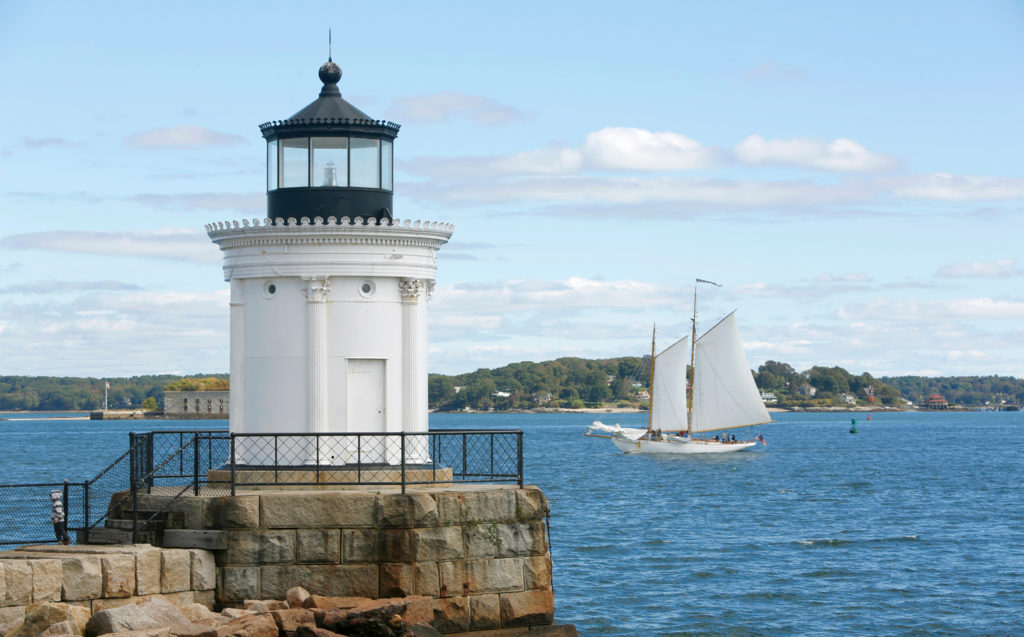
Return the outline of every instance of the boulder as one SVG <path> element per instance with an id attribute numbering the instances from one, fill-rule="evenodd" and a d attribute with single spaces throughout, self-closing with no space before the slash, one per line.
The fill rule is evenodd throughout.
<path id="1" fill-rule="evenodd" d="M 165 628 L 148 616 L 137 606 L 133 604 L 125 605 L 100 611 L 94 614 L 87 623 L 85 632 L 88 637 L 92 637 L 112 633 Z"/>
<path id="2" fill-rule="evenodd" d="M 143 613 L 159 625 L 173 629 L 179 628 L 188 629 L 193 628 L 193 623 L 172 603 L 164 599 L 158 598 L 152 598 L 137 606 Z"/>
<path id="3" fill-rule="evenodd" d="M 81 634 L 80 632 L 76 632 L 75 626 L 69 621 L 63 621 L 49 626 L 43 633 L 38 633 L 38 637 L 58 637 L 77 636 Z"/>
<path id="4" fill-rule="evenodd" d="M 300 586 L 297 586 L 290 589 L 286 592 L 286 600 L 290 608 L 299 608 L 305 606 L 305 601 L 310 598 L 310 594 L 307 590 Z"/>
<path id="5" fill-rule="evenodd" d="M 295 633 L 296 637 L 345 637 L 329 630 L 317 627 L 311 627 L 303 626 Z"/>
<path id="6" fill-rule="evenodd" d="M 287 601 L 271 600 L 244 600 L 243 605 L 243 609 L 250 610 L 257 612 L 268 612 L 274 610 L 281 610 L 291 608 Z"/>
<path id="7" fill-rule="evenodd" d="M 316 627 L 315 617 L 312 610 L 300 608 L 294 609 L 279 609 L 270 611 L 271 616 L 273 617 L 281 632 L 290 634 L 296 631 L 301 625 Z"/>
<path id="8" fill-rule="evenodd" d="M 226 623 L 230 620 L 221 614 L 213 612 L 203 604 L 195 603 L 182 605 L 179 609 L 184 616 L 194 624 L 206 626 L 217 626 Z"/>
<path id="9" fill-rule="evenodd" d="M 279 632 L 277 624 L 269 614 L 250 614 L 235 619 L 228 623 L 216 629 L 214 634 L 218 637 L 279 637 Z"/>
<path id="10" fill-rule="evenodd" d="M 7 633 L 7 637 L 37 637 L 54 625 L 65 623 L 69 624 L 72 628 L 71 634 L 82 635 L 89 618 L 89 611 L 85 608 L 62 603 L 45 602 L 32 604 L 25 608 L 25 618 L 21 625 Z"/>
<path id="11" fill-rule="evenodd" d="M 171 635 L 170 631 L 166 628 L 157 628 L 153 629 L 125 631 L 107 634 L 103 637 L 170 637 Z"/>
<path id="12" fill-rule="evenodd" d="M 326 610 L 339 609 L 350 609 L 371 600 L 365 597 L 345 596 L 338 596 L 334 597 L 330 596 L 311 595 L 300 605 L 304 608 L 317 608 Z"/>

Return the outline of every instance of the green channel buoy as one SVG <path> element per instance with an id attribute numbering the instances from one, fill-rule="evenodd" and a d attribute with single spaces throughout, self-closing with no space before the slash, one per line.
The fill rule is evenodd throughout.
<path id="1" fill-rule="evenodd" d="M 854 434 L 858 433 L 857 424 L 857 422 L 855 418 L 851 419 L 851 423 L 850 434 Z"/>

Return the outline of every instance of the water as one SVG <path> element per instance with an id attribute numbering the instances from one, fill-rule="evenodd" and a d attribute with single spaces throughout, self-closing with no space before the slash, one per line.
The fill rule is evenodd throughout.
<path id="1" fill-rule="evenodd" d="M 753 451 L 710 457 L 625 456 L 607 440 L 581 436 L 591 417 L 572 414 L 432 414 L 433 427 L 523 428 L 526 480 L 543 488 L 552 505 L 551 534 L 558 620 L 576 624 L 581 635 L 1024 635 L 1024 509 L 1020 492 L 1024 451 L 1019 440 L 1024 413 L 874 413 L 872 422 L 858 415 L 859 434 L 850 435 L 848 414 L 776 414 L 777 423 L 760 429 L 769 442 Z M 225 421 L 104 421 L 0 420 L 5 452 L 0 459 L 0 483 L 89 478 L 127 449 L 127 431 L 224 428 Z M 644 427 L 645 414 L 603 416 L 604 422 Z M 23 414 L 0 414 L 0 418 L 30 418 Z"/>
<path id="2" fill-rule="evenodd" d="M 543 488 L 552 505 L 551 533 L 557 619 L 577 624 L 581 635 L 993 635 L 1024 634 L 1024 510 L 1020 485 L 1024 455 L 1019 439 L 1024 413 L 875 413 L 871 422 L 858 415 L 859 434 L 849 434 L 849 414 L 775 414 L 778 423 L 760 428 L 769 444 L 754 451 L 710 457 L 626 456 L 606 440 L 580 435 L 592 418 L 581 415 L 432 415 L 432 426 L 452 426 L 468 422 L 489 427 L 519 427 L 525 431 L 527 481 Z M 645 414 L 608 415 L 603 422 L 645 427 Z"/>

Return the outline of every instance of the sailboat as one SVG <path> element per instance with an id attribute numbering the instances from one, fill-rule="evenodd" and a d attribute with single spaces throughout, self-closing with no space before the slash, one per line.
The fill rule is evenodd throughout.
<path id="1" fill-rule="evenodd" d="M 652 332 L 651 376 L 652 380 L 647 429 L 610 426 L 595 420 L 585 435 L 610 438 L 617 448 L 625 453 L 720 453 L 741 451 L 766 442 L 760 434 L 749 440 L 736 440 L 734 435 L 719 434 L 712 438 L 695 436 L 703 433 L 767 423 L 771 420 L 747 364 L 733 311 L 697 339 L 696 334 L 696 289 L 695 285 L 692 332 L 655 355 L 655 336 Z M 692 376 L 687 383 L 687 357 L 689 361 Z M 718 284 L 698 278 L 697 283 Z M 687 402 L 687 386 L 691 391 Z"/>

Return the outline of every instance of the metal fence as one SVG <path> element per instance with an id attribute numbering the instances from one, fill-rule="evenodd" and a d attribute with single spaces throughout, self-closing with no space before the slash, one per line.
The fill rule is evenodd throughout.
<path id="1" fill-rule="evenodd" d="M 50 517 L 50 492 L 62 490 L 68 533 L 78 532 L 88 542 L 88 532 L 104 523 L 112 512 L 131 511 L 133 533 L 169 508 L 177 498 L 187 495 L 233 495 L 240 489 L 264 487 L 389 485 L 401 487 L 403 494 L 410 485 L 509 482 L 523 486 L 523 436 L 521 430 L 433 430 L 423 433 L 277 434 L 231 434 L 223 430 L 208 431 L 186 430 L 130 434 L 129 449 L 92 479 L 84 482 L 41 483 L 0 485 L 0 546 L 56 542 Z M 159 511 L 145 511 L 146 519 L 140 519 L 137 497 L 155 492 L 170 496 Z"/>

